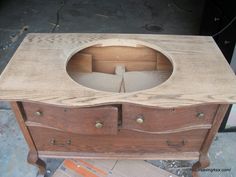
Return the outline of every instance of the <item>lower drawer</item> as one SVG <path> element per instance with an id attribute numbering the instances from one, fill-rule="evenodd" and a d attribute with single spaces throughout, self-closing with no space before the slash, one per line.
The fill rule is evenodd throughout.
<path id="1" fill-rule="evenodd" d="M 193 130 L 184 132 L 156 135 L 134 132 L 127 130 L 120 130 L 117 135 L 104 135 L 100 136 L 94 135 L 80 135 L 72 133 L 66 133 L 61 131 L 45 128 L 36 127 L 30 126 L 29 129 L 36 146 L 39 151 L 50 151 L 73 152 L 78 152 L 101 153 L 142 153 L 151 153 L 174 152 L 198 152 L 201 146 L 208 131 L 207 129 L 203 130 Z"/>

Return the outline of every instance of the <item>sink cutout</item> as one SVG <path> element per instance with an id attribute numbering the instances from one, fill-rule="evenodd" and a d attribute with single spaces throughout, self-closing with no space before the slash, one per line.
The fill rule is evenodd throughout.
<path id="1" fill-rule="evenodd" d="M 74 54 L 68 61 L 66 68 L 69 75 L 73 80 L 83 86 L 97 90 L 103 91 L 114 92 L 131 92 L 136 91 L 143 90 L 155 87 L 166 81 L 171 75 L 173 71 L 173 66 L 169 59 L 163 54 L 159 51 L 153 49 L 149 47 L 142 45 L 131 46 L 117 45 L 110 45 L 112 46 L 95 45 L 88 47 Z"/>

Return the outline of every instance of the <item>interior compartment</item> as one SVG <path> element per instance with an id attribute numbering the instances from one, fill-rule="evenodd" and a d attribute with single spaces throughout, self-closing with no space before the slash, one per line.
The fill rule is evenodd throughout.
<path id="1" fill-rule="evenodd" d="M 142 90 L 154 87 L 162 83 L 168 79 L 172 73 L 173 69 L 172 64 L 168 58 L 160 52 L 148 47 L 139 45 L 137 47 L 119 46 L 108 46 L 96 45 L 84 49 L 74 54 L 69 60 L 67 64 L 67 71 L 71 78 L 75 81 L 84 86 L 94 89 L 103 91 L 118 92 L 130 92 L 135 91 Z"/>

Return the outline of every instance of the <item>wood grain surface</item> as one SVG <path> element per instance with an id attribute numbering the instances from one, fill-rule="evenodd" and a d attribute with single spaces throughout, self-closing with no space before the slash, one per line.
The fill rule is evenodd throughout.
<path id="1" fill-rule="evenodd" d="M 236 80 L 233 72 L 214 41 L 211 37 L 196 36 L 158 35 L 118 34 L 28 34 L 13 56 L 0 78 L 0 100 L 19 100 L 52 104 L 60 106 L 73 107 L 87 107 L 95 105 L 104 105 L 118 103 L 133 103 L 153 107 L 160 107 L 167 108 L 210 103 L 236 103 Z M 114 93 L 98 91 L 84 87 L 71 79 L 66 70 L 66 66 L 67 62 L 72 55 L 81 50 L 93 45 L 108 46 L 124 46 L 133 47 L 146 46 L 162 53 L 170 60 L 173 65 L 173 73 L 167 81 L 151 89 L 128 93 Z"/>
<path id="2" fill-rule="evenodd" d="M 122 107 L 122 128 L 135 131 L 146 133 L 154 134 L 159 132 L 168 133 L 184 130 L 190 128 L 190 129 L 196 127 L 197 129 L 204 128 L 204 126 L 207 125 L 205 128 L 211 128 L 216 112 L 218 108 L 218 105 L 205 105 L 185 108 L 169 109 L 147 108 L 140 106 L 129 104 L 123 104 Z M 143 118 L 143 123 L 137 123 L 138 118 Z M 200 113 L 204 115 L 202 117 L 198 117 Z"/>
<path id="3" fill-rule="evenodd" d="M 26 125 L 36 126 L 43 127 L 49 127 L 53 129 L 69 132 L 87 135 L 114 135 L 117 133 L 118 119 L 118 108 L 114 106 L 108 106 L 89 108 L 71 108 L 69 109 L 52 106 L 48 106 L 43 104 L 39 104 L 23 103 L 23 107 L 25 111 L 26 118 Z M 103 127 L 101 128 L 95 128 L 96 123 L 102 123 Z M 41 115 L 37 115 L 38 112 Z"/>
<path id="4" fill-rule="evenodd" d="M 30 126 L 28 127 L 36 145 L 37 151 L 51 151 L 74 152 L 107 153 L 113 152 L 120 153 L 141 153 L 180 152 L 199 152 L 200 149 L 208 130 L 194 130 L 183 132 L 170 134 L 156 135 L 145 134 L 126 130 L 120 130 L 117 135 L 105 135 L 101 136 L 97 135 L 89 136 L 91 135 L 80 135 L 46 128 Z"/>

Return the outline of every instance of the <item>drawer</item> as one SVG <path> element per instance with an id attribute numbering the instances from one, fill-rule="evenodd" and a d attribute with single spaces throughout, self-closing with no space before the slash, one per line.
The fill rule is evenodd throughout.
<path id="1" fill-rule="evenodd" d="M 57 107 L 49 105 L 38 104 L 28 103 L 23 103 L 23 107 L 25 112 L 26 118 L 26 126 L 45 127 L 61 131 L 70 132 L 79 134 L 92 135 L 101 135 L 108 134 L 114 135 L 117 133 L 118 115 L 118 108 L 114 106 L 109 106 L 86 108 L 67 108 Z"/>
<path id="2" fill-rule="evenodd" d="M 194 130 L 183 132 L 167 134 L 158 135 L 154 135 L 136 132 L 131 131 L 127 130 L 120 130 L 116 136 L 106 135 L 99 136 L 97 135 L 80 135 L 71 133 L 67 133 L 51 129 L 38 127 L 33 127 L 29 126 L 29 129 L 36 146 L 39 151 L 50 151 L 73 152 L 96 153 L 131 153 L 147 153 L 180 152 L 198 152 L 201 147 L 208 130 Z"/>
<path id="3" fill-rule="evenodd" d="M 148 108 L 141 106 L 129 104 L 124 104 L 122 108 L 122 112 L 123 116 L 122 128 L 127 129 L 131 129 L 135 131 L 143 131 L 164 133 L 173 132 L 184 131 L 193 129 L 210 128 L 214 118 L 218 105 L 205 105 L 190 107 L 171 109 Z"/>

